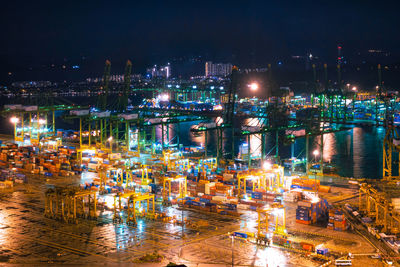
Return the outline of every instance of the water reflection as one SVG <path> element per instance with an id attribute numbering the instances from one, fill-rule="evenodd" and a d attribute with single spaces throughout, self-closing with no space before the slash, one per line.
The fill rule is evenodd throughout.
<path id="1" fill-rule="evenodd" d="M 355 177 L 378 178 L 382 177 L 382 142 L 385 132 L 384 128 L 358 127 L 353 128 L 355 129 L 334 133 L 324 135 L 324 160 L 330 162 L 338 167 L 338 174 L 349 177 Z M 176 130 L 176 126 L 171 127 L 169 137 L 170 140 L 174 134 L 179 132 L 179 142 L 185 146 L 194 145 L 199 146 L 205 144 L 205 137 L 204 133 L 195 135 L 190 132 L 190 127 L 198 123 L 195 122 L 191 123 L 184 123 L 179 126 L 179 130 Z M 254 135 L 250 137 L 251 151 L 253 156 L 261 154 L 261 135 Z M 294 156 L 304 158 L 305 156 L 305 138 L 298 138 L 294 145 Z M 217 139 L 215 131 L 210 131 L 207 138 L 209 155 L 216 155 L 216 149 Z M 275 133 L 271 132 L 266 134 L 266 145 L 265 149 L 266 153 L 274 154 L 275 138 Z M 282 159 L 291 157 L 291 146 L 279 143 L 279 153 Z M 313 158 L 312 151 L 318 148 L 320 141 L 320 136 L 310 138 L 309 159 Z M 237 122 L 236 129 L 239 130 L 241 125 L 258 126 L 262 126 L 262 121 L 255 119 L 249 119 L 244 122 Z M 247 138 L 243 136 L 237 136 L 235 139 L 235 148 L 236 154 L 239 150 L 239 146 L 243 143 L 247 143 Z M 226 130 L 223 137 L 226 147 L 230 152 L 230 131 Z M 158 140 L 161 140 L 161 126 L 157 126 L 157 133 Z M 166 135 L 163 140 L 167 140 Z"/>
<path id="2" fill-rule="evenodd" d="M 9 241 L 9 230 L 10 228 L 6 225 L 8 225 L 7 214 L 6 210 L 3 210 L 0 214 L 0 245 L 3 246 L 7 245 L 7 243 L 5 242 Z"/>
<path id="3" fill-rule="evenodd" d="M 286 258 L 285 251 L 284 251 L 280 249 L 270 247 L 268 248 L 258 248 L 257 259 L 256 263 L 254 264 L 257 266 L 286 266 L 287 264 Z"/>
<path id="4" fill-rule="evenodd" d="M 328 134 L 324 134 L 323 137 L 323 158 L 324 162 L 331 162 L 333 158 L 337 153 L 336 135 L 334 133 L 330 133 Z M 318 150 L 321 148 L 321 136 L 319 136 L 315 138 L 315 142 L 311 150 L 311 151 Z"/>

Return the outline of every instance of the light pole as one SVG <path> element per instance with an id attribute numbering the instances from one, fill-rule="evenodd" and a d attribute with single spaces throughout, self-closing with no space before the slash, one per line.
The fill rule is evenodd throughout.
<path id="1" fill-rule="evenodd" d="M 355 103 L 355 102 L 357 98 L 357 87 L 353 87 L 352 90 L 354 94 L 352 103 L 353 109 L 353 119 L 354 119 Z"/>
<path id="2" fill-rule="evenodd" d="M 16 139 L 17 133 L 17 124 L 19 121 L 20 120 L 16 117 L 12 117 L 10 120 L 11 123 L 14 124 L 14 140 Z"/>
<path id="3" fill-rule="evenodd" d="M 40 142 L 41 124 L 42 125 L 43 125 L 47 124 L 47 120 L 43 119 L 38 119 L 38 127 L 37 132 L 38 142 Z"/>
<path id="4" fill-rule="evenodd" d="M 232 267 L 234 266 L 234 237 L 235 236 L 231 235 L 231 240 L 232 240 L 231 244 L 232 252 Z"/>
<path id="5" fill-rule="evenodd" d="M 314 181 L 315 193 L 317 193 L 317 185 L 316 187 L 317 183 L 316 182 L 317 178 L 317 174 L 316 169 L 315 171 L 313 167 L 314 177 Z M 316 161 L 317 163 L 316 158 L 319 154 L 319 152 L 317 149 L 313 151 L 314 159 L 315 163 Z M 322 162 L 319 164 L 323 164 L 323 160 Z M 323 166 L 321 166 L 321 169 L 323 169 Z"/>
<path id="6" fill-rule="evenodd" d="M 314 158 L 315 163 L 316 162 L 316 158 L 319 154 L 319 151 L 318 150 L 314 150 L 313 152 Z"/>
<path id="7" fill-rule="evenodd" d="M 111 136 L 106 140 L 109 142 L 110 148 L 111 154 L 112 152 L 112 143 L 113 137 Z"/>

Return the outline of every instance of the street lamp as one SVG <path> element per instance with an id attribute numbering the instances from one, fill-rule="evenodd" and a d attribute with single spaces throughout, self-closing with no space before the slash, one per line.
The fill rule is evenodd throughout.
<path id="1" fill-rule="evenodd" d="M 270 170 L 272 168 L 272 164 L 269 162 L 264 162 L 263 167 L 264 170 Z"/>
<path id="2" fill-rule="evenodd" d="M 316 157 L 319 155 L 319 151 L 318 150 L 314 150 L 313 153 L 314 157 L 314 161 L 316 161 Z"/>
<path id="3" fill-rule="evenodd" d="M 20 120 L 16 117 L 12 117 L 11 119 L 10 117 L 10 122 L 14 124 L 17 124 L 19 121 Z"/>
<path id="4" fill-rule="evenodd" d="M 357 87 L 355 85 L 353 88 L 352 86 L 352 91 L 355 92 L 357 91 Z"/>
<path id="5" fill-rule="evenodd" d="M 111 154 L 112 152 L 112 143 L 113 137 L 111 136 L 106 140 L 109 142 L 110 146 Z"/>
<path id="6" fill-rule="evenodd" d="M 260 88 L 259 87 L 258 83 L 254 82 L 248 85 L 251 90 L 252 91 L 256 91 Z"/>

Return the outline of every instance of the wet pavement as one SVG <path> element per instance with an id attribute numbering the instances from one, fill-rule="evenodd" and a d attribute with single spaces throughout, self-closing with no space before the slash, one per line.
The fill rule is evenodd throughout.
<path id="1" fill-rule="evenodd" d="M 0 265 L 5 263 L 14 264 L 32 264 L 41 265 L 54 263 L 59 264 L 93 265 L 106 264 L 112 265 L 129 264 L 139 257 L 152 252 L 157 251 L 165 257 L 162 263 L 153 264 L 152 266 L 165 266 L 168 262 L 183 263 L 189 266 L 196 266 L 203 264 L 215 264 L 224 266 L 232 264 L 232 248 L 234 266 L 318 266 L 322 264 L 302 255 L 278 248 L 271 247 L 267 248 L 238 240 L 233 242 L 227 233 L 239 230 L 255 230 L 257 214 L 253 212 L 247 212 L 239 218 L 232 217 L 198 211 L 188 210 L 183 210 L 183 216 L 191 221 L 205 220 L 210 224 L 205 227 L 195 229 L 185 226 L 182 232 L 182 226 L 169 223 L 139 219 L 137 226 L 129 226 L 124 223 L 120 224 L 112 223 L 112 211 L 101 211 L 97 220 L 80 220 L 79 224 L 68 224 L 44 217 L 44 193 L 46 183 L 75 185 L 80 182 L 78 177 L 46 179 L 44 176 L 29 177 L 29 185 L 17 185 L 12 191 L 0 192 Z M 296 233 L 297 237 L 306 240 L 312 239 L 316 242 L 325 242 L 330 248 L 344 251 L 354 248 L 355 252 L 362 251 L 372 251 L 372 247 L 364 247 L 363 240 L 356 235 L 344 233 L 331 233 L 330 238 L 306 233 L 314 233 L 318 227 L 308 226 L 301 226 L 291 223 L 293 214 L 289 211 L 288 216 L 288 225 L 289 231 L 297 230 L 306 231 Z M 163 208 L 166 213 L 181 219 L 182 211 L 173 207 Z M 289 210 L 294 210 L 295 204 L 289 206 Z M 321 228 L 320 232 L 326 234 L 326 229 Z"/>

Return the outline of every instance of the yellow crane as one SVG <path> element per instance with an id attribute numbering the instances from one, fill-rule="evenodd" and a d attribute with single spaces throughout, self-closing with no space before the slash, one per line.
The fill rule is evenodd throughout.
<path id="1" fill-rule="evenodd" d="M 273 217 L 274 215 L 275 223 L 275 228 L 273 233 L 279 235 L 283 236 L 287 236 L 286 229 L 286 219 L 285 208 L 283 205 L 279 204 L 272 204 L 272 205 L 265 208 L 261 208 L 257 210 L 258 214 L 257 224 L 258 222 L 257 231 L 257 239 L 260 240 L 265 238 L 266 236 L 267 235 L 262 232 L 268 233 L 269 231 L 269 220 L 272 214 Z M 265 228 L 261 226 L 265 225 Z"/>

